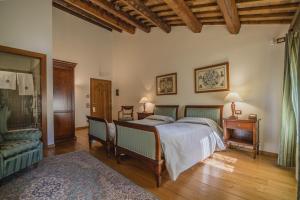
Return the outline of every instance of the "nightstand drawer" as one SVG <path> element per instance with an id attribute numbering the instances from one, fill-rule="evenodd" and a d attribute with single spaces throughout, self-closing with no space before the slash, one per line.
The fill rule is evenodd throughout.
<path id="1" fill-rule="evenodd" d="M 229 128 L 236 129 L 240 129 L 252 131 L 253 129 L 253 123 L 242 122 L 234 121 L 227 121 L 226 124 L 227 122 L 226 127 Z"/>

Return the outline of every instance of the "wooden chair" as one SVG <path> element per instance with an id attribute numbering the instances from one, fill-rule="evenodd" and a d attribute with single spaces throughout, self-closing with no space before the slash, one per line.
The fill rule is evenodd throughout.
<path id="1" fill-rule="evenodd" d="M 129 121 L 134 120 L 133 114 L 134 108 L 134 106 L 121 106 L 121 109 L 118 113 L 118 121 Z"/>

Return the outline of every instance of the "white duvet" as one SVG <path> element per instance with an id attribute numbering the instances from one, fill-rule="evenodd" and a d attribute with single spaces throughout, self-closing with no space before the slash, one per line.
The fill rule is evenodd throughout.
<path id="1" fill-rule="evenodd" d="M 158 126 L 156 127 L 160 135 L 161 146 L 164 153 L 166 164 L 167 169 L 171 179 L 175 181 L 180 174 L 194 165 L 199 162 L 202 161 L 212 155 L 215 150 L 221 150 L 225 149 L 224 144 L 220 136 L 221 133 L 219 129 L 217 124 L 211 120 L 207 119 L 199 118 L 184 118 L 176 122 Z"/>

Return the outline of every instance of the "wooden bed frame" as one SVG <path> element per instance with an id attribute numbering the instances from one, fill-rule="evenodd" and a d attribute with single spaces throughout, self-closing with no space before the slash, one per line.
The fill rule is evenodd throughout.
<path id="1" fill-rule="evenodd" d="M 219 115 L 220 120 L 219 124 L 222 128 L 223 126 L 223 107 L 225 106 L 221 105 L 186 105 L 185 108 L 184 113 L 184 117 L 188 116 L 187 115 L 187 109 L 190 108 L 209 108 L 207 109 L 212 108 L 213 110 L 213 108 L 221 110 L 220 111 L 220 117 Z"/>
<path id="2" fill-rule="evenodd" d="M 111 148 L 114 148 L 114 143 L 110 141 L 109 130 L 108 121 L 104 119 L 96 117 L 91 116 L 87 116 L 87 117 L 89 124 L 88 132 L 89 142 L 89 148 L 91 148 L 93 139 L 94 140 L 97 141 L 104 145 L 104 148 L 105 146 L 107 156 L 108 156 Z M 99 122 L 103 122 L 105 124 L 106 128 L 106 141 L 90 134 L 90 120 L 98 121 Z"/>
<path id="3" fill-rule="evenodd" d="M 139 154 L 133 151 L 126 149 L 122 147 L 118 146 L 118 129 L 116 129 L 116 144 L 115 148 L 116 152 L 117 163 L 120 164 L 120 158 L 121 154 L 125 154 L 135 158 L 141 161 L 147 165 L 154 173 L 156 181 L 157 186 L 158 188 L 161 184 L 161 174 L 164 161 L 162 158 L 161 153 L 160 137 L 158 132 L 156 128 L 154 126 L 150 126 L 125 122 L 119 121 L 121 122 L 115 121 L 115 124 L 121 126 L 136 129 L 145 131 L 150 132 L 154 135 L 155 141 L 155 159 L 151 159 L 145 156 Z"/>
<path id="4" fill-rule="evenodd" d="M 178 120 L 178 113 L 179 105 L 155 105 L 155 108 L 153 109 L 158 108 L 175 108 L 176 110 L 176 116 L 175 120 Z"/>
<path id="5" fill-rule="evenodd" d="M 141 161 L 151 168 L 150 169 L 154 172 L 157 187 L 159 187 L 161 184 L 162 179 L 161 176 L 162 171 L 165 167 L 164 166 L 165 161 L 162 157 L 162 153 L 160 140 L 160 136 L 155 126 L 151 126 L 131 123 L 127 122 L 123 122 L 113 121 L 116 125 L 116 144 L 115 148 L 116 150 L 117 162 L 120 163 L 120 158 L 121 154 L 125 154 L 133 157 Z M 133 151 L 122 147 L 118 146 L 118 131 L 119 133 L 118 127 L 126 128 L 128 132 L 129 131 L 133 129 L 142 131 L 141 132 L 140 134 L 145 134 L 145 130 L 148 134 L 152 134 L 155 139 L 155 158 L 153 159 L 150 158 Z M 190 108 L 212 108 L 219 109 L 220 111 L 220 126 L 222 126 L 223 109 L 223 105 L 186 105 L 185 108 L 184 116 L 187 116 L 187 109 Z M 148 142 L 146 141 L 141 141 L 146 144 Z M 178 113 L 178 109 L 177 107 L 177 111 Z"/>

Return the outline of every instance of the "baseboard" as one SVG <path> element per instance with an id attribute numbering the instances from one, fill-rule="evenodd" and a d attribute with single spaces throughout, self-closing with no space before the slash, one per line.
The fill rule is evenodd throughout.
<path id="1" fill-rule="evenodd" d="M 71 137 L 65 138 L 56 139 L 55 141 L 55 144 L 59 144 L 73 142 L 77 140 L 77 137 L 75 136 Z"/>
<path id="2" fill-rule="evenodd" d="M 278 154 L 276 153 L 264 151 L 260 151 L 260 154 L 268 156 L 277 158 L 278 156 Z"/>
<path id="3" fill-rule="evenodd" d="M 81 127 L 76 127 L 76 131 L 86 129 L 88 128 L 88 126 L 85 126 Z"/>
<path id="4" fill-rule="evenodd" d="M 260 150 L 259 153 L 261 155 L 263 155 L 276 158 L 278 157 L 278 153 L 276 153 L 265 151 Z M 252 148 L 242 147 L 237 148 L 237 146 L 231 146 L 232 149 L 239 149 L 244 150 L 248 152 L 252 152 Z"/>

